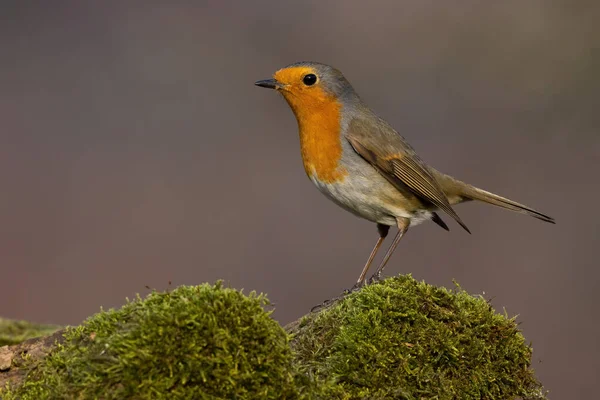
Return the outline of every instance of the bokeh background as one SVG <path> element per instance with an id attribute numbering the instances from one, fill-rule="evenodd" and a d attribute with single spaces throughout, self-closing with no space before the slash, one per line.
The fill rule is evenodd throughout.
<path id="1" fill-rule="evenodd" d="M 274 317 L 286 324 L 354 283 L 377 236 L 375 226 L 338 208 L 319 193 L 306 177 L 300 160 L 296 121 L 284 101 L 276 93 L 254 87 L 253 82 L 292 62 L 313 59 L 341 69 L 367 103 L 398 129 L 430 164 L 461 179 L 532 206 L 557 218 L 557 226 L 482 204 L 469 203 L 456 208 L 474 234 L 468 235 L 448 218 L 450 234 L 430 223 L 409 231 L 386 270 L 388 274 L 407 273 L 436 285 L 451 287 L 454 278 L 470 293 L 484 293 L 498 310 L 518 317 L 525 335 L 535 348 L 534 367 L 554 398 L 593 398 L 600 366 L 598 305 L 600 232 L 597 213 L 600 166 L 600 2 L 564 1 L 443 2 L 439 1 L 194 1 L 70 1 L 5 1 L 0 14 L 0 316 L 73 325 L 102 308 L 116 307 L 146 289 L 224 280 L 234 287 L 267 292 L 276 307 Z"/>

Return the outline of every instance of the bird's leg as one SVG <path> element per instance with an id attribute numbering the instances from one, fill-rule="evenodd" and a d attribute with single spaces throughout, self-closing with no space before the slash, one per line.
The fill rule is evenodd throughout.
<path id="1" fill-rule="evenodd" d="M 378 282 L 381 278 L 381 274 L 392 255 L 398 244 L 401 239 L 407 231 L 411 222 L 408 218 L 400 217 L 397 218 L 398 231 L 390 247 L 386 253 L 381 263 L 373 275 L 369 278 L 368 283 Z"/>
<path id="2" fill-rule="evenodd" d="M 377 223 L 377 226 L 379 237 L 364 267 L 356 283 L 350 290 L 350 293 L 364 285 L 365 277 L 369 269 L 371 264 L 375 257 L 378 251 L 388 234 L 390 226 Z"/>
<path id="3" fill-rule="evenodd" d="M 355 285 L 350 289 L 345 290 L 342 294 L 334 298 L 327 300 L 311 309 L 311 312 L 325 308 L 337 301 L 343 298 L 348 294 L 354 292 L 364 285 L 365 278 L 370 266 L 378 251 L 389 232 L 390 226 L 377 223 L 377 226 L 379 237 Z"/>

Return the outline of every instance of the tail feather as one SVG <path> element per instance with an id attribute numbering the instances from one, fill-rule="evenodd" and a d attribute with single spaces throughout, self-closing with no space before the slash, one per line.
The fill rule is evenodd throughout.
<path id="1" fill-rule="evenodd" d="M 469 200 L 476 200 L 497 206 L 523 214 L 529 215 L 540 220 L 554 224 L 555 220 L 551 217 L 535 210 L 527 206 L 514 201 L 475 187 L 467 184 L 466 186 L 460 195 Z"/>
<path id="2" fill-rule="evenodd" d="M 529 207 L 509 199 L 481 189 L 460 181 L 448 175 L 444 174 L 432 169 L 432 171 L 446 194 L 451 204 L 457 204 L 465 201 L 476 200 L 497 206 L 526 215 L 529 215 L 540 220 L 555 224 L 555 219 Z"/>

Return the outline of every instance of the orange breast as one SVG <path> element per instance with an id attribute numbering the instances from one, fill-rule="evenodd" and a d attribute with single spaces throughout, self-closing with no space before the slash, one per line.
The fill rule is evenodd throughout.
<path id="1" fill-rule="evenodd" d="M 333 183 L 341 180 L 347 175 L 347 171 L 339 164 L 342 154 L 342 149 L 340 133 L 340 104 L 336 99 L 332 98 L 316 103 L 311 101 L 300 101 L 296 98 L 289 101 L 298 121 L 300 138 L 301 153 L 306 173 L 324 183 Z"/>

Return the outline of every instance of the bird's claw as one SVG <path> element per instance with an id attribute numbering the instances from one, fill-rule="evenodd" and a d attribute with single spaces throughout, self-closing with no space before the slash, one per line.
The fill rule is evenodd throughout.
<path id="1" fill-rule="evenodd" d="M 366 284 L 370 285 L 371 284 L 380 282 L 382 279 L 381 274 L 380 272 L 376 272 L 368 279 L 368 283 Z"/>
<path id="2" fill-rule="evenodd" d="M 364 286 L 364 282 L 357 282 L 353 287 L 349 289 L 345 289 L 339 296 L 327 300 L 322 303 L 311 308 L 311 312 L 318 311 L 329 307 L 339 300 L 343 299 L 345 297 L 350 294 L 358 291 Z"/>

